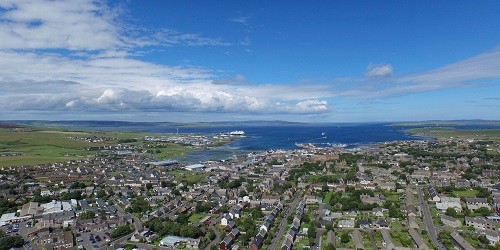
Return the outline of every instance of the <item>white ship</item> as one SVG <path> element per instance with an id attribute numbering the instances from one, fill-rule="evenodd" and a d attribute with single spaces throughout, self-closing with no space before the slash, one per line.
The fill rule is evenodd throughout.
<path id="1" fill-rule="evenodd" d="M 230 135 L 237 136 L 244 136 L 245 134 L 245 132 L 240 130 L 234 130 L 236 131 L 232 131 L 228 134 Z"/>

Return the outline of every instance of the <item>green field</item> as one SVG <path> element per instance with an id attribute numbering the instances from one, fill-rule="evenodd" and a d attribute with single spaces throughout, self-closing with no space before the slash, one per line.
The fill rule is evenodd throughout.
<path id="1" fill-rule="evenodd" d="M 456 139 L 500 139 L 500 130 L 496 129 L 469 130 L 460 130 L 449 128 L 415 128 L 406 130 L 404 131 L 408 133 L 415 136 L 430 137 L 435 138 L 439 140 Z"/>
<path id="2" fill-rule="evenodd" d="M 178 169 L 178 170 L 169 171 L 168 174 L 173 175 L 176 181 L 179 182 L 186 182 L 190 185 L 197 183 L 205 179 L 210 174 L 206 173 L 201 173 L 193 172 L 186 170 L 182 170 Z"/>
<path id="3" fill-rule="evenodd" d="M 475 198 L 478 192 L 479 191 L 473 190 L 467 190 L 465 191 L 453 191 L 453 194 L 457 197 L 471 198 Z"/>
<path id="4" fill-rule="evenodd" d="M 171 143 L 169 143 L 168 146 L 154 149 L 159 151 L 156 155 L 158 159 L 178 158 L 184 156 L 188 152 L 193 150 L 194 149 L 188 147 L 177 144 Z"/>
<path id="5" fill-rule="evenodd" d="M 189 218 L 189 222 L 192 223 L 198 222 L 208 216 L 209 216 L 209 214 L 203 213 L 193 213 Z"/>
<path id="6" fill-rule="evenodd" d="M 19 155 L 5 156 L 0 156 L 0 167 L 41 164 L 67 161 L 86 157 L 95 154 L 95 152 L 87 150 L 88 148 L 109 145 L 114 145 L 118 144 L 120 139 L 142 138 L 145 134 L 141 133 L 115 132 L 102 132 L 62 131 L 45 129 L 21 130 L 14 131 L 10 129 L 1 128 L 0 131 L 0 153 L 4 152 L 14 152 Z M 81 140 L 73 140 L 69 137 L 91 137 L 94 136 L 111 138 L 111 140 L 102 142 L 94 143 Z"/>
<path id="7" fill-rule="evenodd" d="M 333 193 L 330 192 L 326 193 L 326 194 L 323 200 L 324 203 L 329 204 L 331 199 L 333 195 Z"/>

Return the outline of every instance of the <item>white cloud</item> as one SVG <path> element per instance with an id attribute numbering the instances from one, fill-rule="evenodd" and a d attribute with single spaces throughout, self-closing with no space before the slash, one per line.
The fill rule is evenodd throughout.
<path id="1" fill-rule="evenodd" d="M 344 97 L 365 99 L 404 95 L 451 88 L 474 86 L 480 85 L 482 81 L 494 79 L 500 79 L 500 47 L 497 47 L 491 50 L 475 56 L 431 70 L 400 77 L 388 77 L 392 71 L 390 65 L 369 66 L 366 76 L 379 77 L 384 77 L 384 82 L 373 82 L 369 79 L 348 79 L 347 81 L 356 86 L 342 91 L 338 91 L 336 95 Z M 345 86 L 345 81 L 338 81 Z M 498 84 L 498 82 L 493 81 L 492 84 Z"/>
<path id="2" fill-rule="evenodd" d="M 317 98 L 317 94 L 312 91 L 297 90 L 297 98 L 282 97 L 273 92 L 279 87 L 272 85 L 259 86 L 256 92 L 254 86 L 249 86 L 244 76 L 237 74 L 230 82 L 238 85 L 228 84 L 224 81 L 213 80 L 219 78 L 213 70 L 195 66 L 170 66 L 152 63 L 129 57 L 135 48 L 161 44 L 162 46 L 183 45 L 191 46 L 210 45 L 229 45 L 220 39 L 206 38 L 199 34 L 184 34 L 167 28 L 154 31 L 127 25 L 120 20 L 120 9 L 111 8 L 104 2 L 86 0 L 77 2 L 21 0 L 21 1 L 0 1 L 0 6 L 3 10 L 0 15 L 0 90 L 1 95 L 0 106 L 5 111 L 24 111 L 28 110 L 47 111 L 72 111 L 89 112 L 98 111 L 129 112 L 133 111 L 178 112 L 203 112 L 290 113 L 315 113 L 324 111 L 311 104 L 301 103 L 308 98 Z M 295 90 L 284 87 L 288 95 Z M 280 105 L 276 105 L 279 100 L 283 101 Z"/>
<path id="3" fill-rule="evenodd" d="M 388 77 L 392 76 L 393 70 L 393 69 L 392 65 L 388 64 L 381 65 L 369 64 L 366 71 L 365 76 L 370 77 Z"/>
<path id="4" fill-rule="evenodd" d="M 156 30 L 149 30 L 131 25 L 121 19 L 121 7 L 110 7 L 106 2 L 91 0 L 72 1 L 56 0 L 5 0 L 0 3 L 0 8 L 4 9 L 0 14 L 0 49 L 66 49 L 74 51 L 83 50 L 89 51 L 102 50 L 114 50 L 118 49 L 127 50 L 137 47 L 152 46 L 169 46 L 176 45 L 199 46 L 213 46 L 230 45 L 230 43 L 224 42 L 219 38 L 211 38 L 205 37 L 200 34 L 184 33 L 165 28 Z"/>
<path id="5" fill-rule="evenodd" d="M 249 24 L 248 23 L 248 21 L 251 17 L 247 15 L 241 15 L 237 17 L 235 17 L 230 19 L 231 22 L 239 23 L 245 25 Z"/>

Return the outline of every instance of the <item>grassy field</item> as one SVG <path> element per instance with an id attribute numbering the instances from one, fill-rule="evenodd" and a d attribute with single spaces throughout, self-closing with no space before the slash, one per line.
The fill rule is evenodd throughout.
<path id="1" fill-rule="evenodd" d="M 192 149 L 182 145 L 171 143 L 170 143 L 165 147 L 157 148 L 154 150 L 158 150 L 157 156 L 159 159 L 178 158 L 184 156 L 188 152 L 194 150 Z"/>
<path id="2" fill-rule="evenodd" d="M 415 128 L 406 130 L 404 131 L 408 133 L 415 136 L 430 137 L 435 138 L 439 140 L 445 140 L 454 138 L 457 139 L 500 139 L 500 130 L 496 129 L 472 130 L 460 130 L 449 128 Z"/>
<path id="3" fill-rule="evenodd" d="M 2 128 L 0 131 L 0 153 L 4 152 L 14 152 L 18 155 L 6 156 L 0 156 L 0 167 L 42 164 L 47 163 L 62 162 L 86 157 L 94 153 L 86 148 L 117 144 L 122 139 L 142 138 L 145 133 L 111 132 L 93 132 L 57 130 L 50 129 L 36 130 L 21 130 L 14 132 L 9 129 Z M 79 140 L 73 140 L 69 137 L 92 137 L 94 136 L 112 138 L 111 140 L 95 143 Z"/>
<path id="4" fill-rule="evenodd" d="M 453 194 L 457 197 L 471 198 L 475 198 L 478 192 L 475 190 L 468 190 L 464 191 L 453 191 Z"/>
<path id="5" fill-rule="evenodd" d="M 324 203 L 329 204 L 331 199 L 333 195 L 333 193 L 330 192 L 326 193 L 326 194 L 323 200 Z"/>
<path id="6" fill-rule="evenodd" d="M 182 182 L 184 181 L 191 185 L 199 182 L 205 179 L 209 174 L 207 173 L 200 173 L 192 172 L 185 170 L 175 170 L 167 172 L 171 175 L 173 175 L 177 182 Z"/>
<path id="7" fill-rule="evenodd" d="M 193 213 L 189 218 L 189 222 L 192 223 L 198 222 L 208 216 L 209 216 L 209 214 L 203 213 Z"/>

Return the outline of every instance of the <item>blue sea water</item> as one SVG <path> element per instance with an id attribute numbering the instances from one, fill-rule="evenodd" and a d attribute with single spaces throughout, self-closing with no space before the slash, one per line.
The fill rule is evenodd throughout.
<path id="1" fill-rule="evenodd" d="M 348 147 L 356 147 L 389 141 L 413 140 L 421 138 L 411 136 L 402 131 L 409 128 L 407 127 L 388 126 L 390 123 L 358 123 L 324 124 L 284 123 L 251 123 L 247 124 L 242 122 L 214 124 L 207 124 L 187 125 L 167 123 L 127 122 L 99 121 L 72 121 L 68 122 L 56 122 L 50 125 L 57 126 L 97 130 L 145 131 L 156 133 L 190 133 L 211 134 L 226 133 L 237 130 L 245 131 L 245 137 L 228 144 L 225 149 L 253 150 L 257 151 L 261 150 L 278 149 L 296 149 L 296 143 L 312 143 L 318 146 L 330 144 L 344 144 Z"/>
<path id="2" fill-rule="evenodd" d="M 245 137 L 234 141 L 222 147 L 216 149 L 192 152 L 180 160 L 187 162 L 196 162 L 214 159 L 222 159 L 237 154 L 248 152 L 275 149 L 297 149 L 296 143 L 312 143 L 318 146 L 328 146 L 334 144 L 341 144 L 346 148 L 357 148 L 390 141 L 415 140 L 429 139 L 409 135 L 402 131 L 413 127 L 391 126 L 387 123 L 358 123 L 324 124 L 268 123 L 248 123 L 238 122 L 226 124 L 200 124 L 188 126 L 180 124 L 166 123 L 128 122 L 99 121 L 73 121 L 69 122 L 56 122 L 49 124 L 52 126 L 78 128 L 96 130 L 146 131 L 156 133 L 188 133 L 211 134 L 226 133 L 237 130 L 245 131 Z M 452 127 L 458 129 L 484 129 L 499 128 L 498 126 L 482 125 L 463 125 Z"/>

